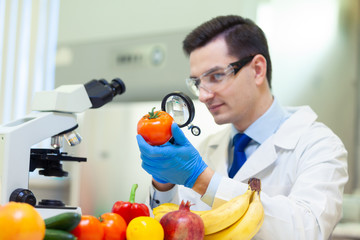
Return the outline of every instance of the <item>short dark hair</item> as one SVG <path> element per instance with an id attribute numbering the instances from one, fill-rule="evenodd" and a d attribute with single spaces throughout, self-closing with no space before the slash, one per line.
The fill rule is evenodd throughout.
<path id="1" fill-rule="evenodd" d="M 252 20 L 234 15 L 228 15 L 226 16 L 219 16 L 208 21 L 202 24 L 189 33 L 183 41 L 183 51 L 189 56 L 191 52 L 200 47 L 204 46 L 211 41 L 219 37 L 224 37 L 228 47 L 229 55 L 234 56 L 240 59 L 247 56 L 259 54 L 263 55 L 267 62 L 267 74 L 266 74 L 269 85 L 271 88 L 271 79 L 272 69 L 270 56 L 267 41 L 264 32 Z"/>

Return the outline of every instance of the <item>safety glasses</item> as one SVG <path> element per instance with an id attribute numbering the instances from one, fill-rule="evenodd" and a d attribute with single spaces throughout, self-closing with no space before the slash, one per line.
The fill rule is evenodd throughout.
<path id="1" fill-rule="evenodd" d="M 195 77 L 190 77 L 186 79 L 186 84 L 190 91 L 197 96 L 199 96 L 200 88 L 202 88 L 209 92 L 215 91 L 221 88 L 230 77 L 236 75 L 241 69 L 243 67 L 250 62 L 251 62 L 254 56 L 249 56 L 237 61 L 229 64 L 227 68 L 216 67 L 204 73 L 199 77 L 193 78 Z"/>

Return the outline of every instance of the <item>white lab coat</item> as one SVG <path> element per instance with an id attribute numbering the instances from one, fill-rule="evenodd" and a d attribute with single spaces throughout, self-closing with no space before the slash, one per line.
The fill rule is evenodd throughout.
<path id="1" fill-rule="evenodd" d="M 208 166 L 223 176 L 215 197 L 227 200 L 244 193 L 248 187 L 247 182 L 250 177 L 260 178 L 262 186 L 261 197 L 265 212 L 265 217 L 263 225 L 254 239 L 274 239 L 279 240 L 302 239 L 306 240 L 317 239 L 329 239 L 334 227 L 341 218 L 342 208 L 342 198 L 344 186 L 348 179 L 347 166 L 347 153 L 341 141 L 331 130 L 321 123 L 316 122 L 317 115 L 308 106 L 296 108 L 287 108 L 293 113 L 282 125 L 277 132 L 268 138 L 248 159 L 232 180 L 227 177 L 228 157 L 228 147 L 230 136 L 230 127 L 219 133 L 209 137 L 201 144 L 198 150 Z M 196 205 L 191 209 L 209 209 L 207 205 L 200 200 L 201 196 L 192 190 L 182 186 L 175 186 L 176 193 L 171 202 L 178 203 L 182 200 L 189 200 Z"/>

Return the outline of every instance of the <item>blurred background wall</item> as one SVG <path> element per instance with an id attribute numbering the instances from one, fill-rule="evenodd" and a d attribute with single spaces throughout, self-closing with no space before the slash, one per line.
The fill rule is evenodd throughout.
<path id="1" fill-rule="evenodd" d="M 65 165 L 70 169 L 70 176 L 68 180 L 58 179 L 53 183 L 44 180 L 36 174 L 32 175 L 32 184 L 41 194 L 47 183 L 48 190 L 58 194 L 69 204 L 80 205 L 85 213 L 98 214 L 109 209 L 115 200 L 127 200 L 131 186 L 135 182 L 139 183 L 137 201 L 144 201 L 149 184 L 150 177 L 140 167 L 139 152 L 135 140 L 137 120 L 154 106 L 160 109 L 160 101 L 166 94 L 175 90 L 180 90 L 190 95 L 185 86 L 184 79 L 189 73 L 189 63 L 182 51 L 182 40 L 189 31 L 203 22 L 219 15 L 238 14 L 253 20 L 262 27 L 268 39 L 273 66 L 273 93 L 283 105 L 309 105 L 319 114 L 319 120 L 328 125 L 343 141 L 349 153 L 349 169 L 350 179 L 346 187 L 346 194 L 352 194 L 360 189 L 359 138 L 359 26 L 360 2 L 352 0 L 241 0 L 212 1 L 198 0 L 168 1 L 164 0 L 150 1 L 108 0 L 60 0 L 56 10 L 46 16 L 59 16 L 51 29 L 56 31 L 55 45 L 48 52 L 55 49 L 57 54 L 54 75 L 47 78 L 54 87 L 66 84 L 84 83 L 93 79 L 106 78 L 108 81 L 118 76 L 125 82 L 127 89 L 124 94 L 115 98 L 113 102 L 100 109 L 89 110 L 79 116 L 79 131 L 85 140 L 78 147 L 67 150 L 71 153 L 89 158 L 87 163 L 73 163 Z M 195 146 L 206 136 L 224 127 L 215 125 L 208 111 L 194 98 L 196 109 L 194 123 L 202 128 L 202 134 L 198 137 L 192 137 L 185 128 L 184 130 Z M 46 9 L 52 9 L 53 5 L 44 0 L 36 0 L 32 12 L 35 17 L 40 6 Z M 22 6 L 26 1 L 0 0 L 0 8 L 6 2 L 6 13 L 16 1 Z M 3 47 L 1 59 L 2 76 L 4 76 L 5 51 Z M 0 80 L 2 97 L 5 92 L 4 77 Z M 29 93 L 26 110 L 30 111 L 29 102 L 33 93 Z M 50 21 L 44 18 L 37 20 L 38 24 Z M 9 30 L 5 27 L 5 32 L 0 33 L 7 37 Z"/>

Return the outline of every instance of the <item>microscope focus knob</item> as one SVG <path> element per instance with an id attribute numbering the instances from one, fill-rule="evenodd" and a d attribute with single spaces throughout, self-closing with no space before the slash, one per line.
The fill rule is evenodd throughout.
<path id="1" fill-rule="evenodd" d="M 12 192 L 10 196 L 9 201 L 20 202 L 27 203 L 33 206 L 37 205 L 36 204 L 36 199 L 34 195 L 30 190 L 21 188 L 18 188 Z"/>

